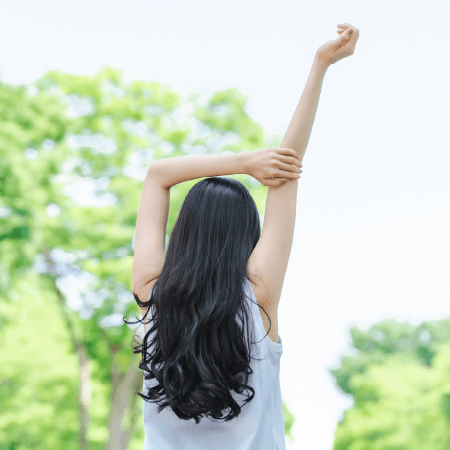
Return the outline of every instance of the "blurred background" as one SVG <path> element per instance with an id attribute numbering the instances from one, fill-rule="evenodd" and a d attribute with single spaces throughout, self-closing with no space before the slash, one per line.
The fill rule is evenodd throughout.
<path id="1" fill-rule="evenodd" d="M 279 310 L 279 333 L 283 340 L 281 379 L 287 448 L 323 450 L 442 450 L 450 448 L 450 213 L 449 63 L 447 29 L 450 5 L 442 1 L 344 2 L 238 1 L 216 2 L 91 1 L 65 2 L 44 0 L 0 3 L 0 413 L 0 449 L 143 449 L 142 399 L 133 392 L 142 390 L 142 371 L 138 370 L 139 356 L 132 353 L 133 334 L 142 335 L 142 327 L 123 324 L 141 317 L 130 290 L 135 221 L 147 166 L 156 159 L 186 154 L 248 151 L 280 145 L 302 93 L 318 46 L 337 37 L 337 24 L 349 23 L 361 30 L 355 53 L 327 69 L 299 186 L 295 234 Z M 168 238 L 186 193 L 199 179 L 172 187 Z M 237 175 L 254 196 L 263 221 L 267 188 L 248 176 Z"/>

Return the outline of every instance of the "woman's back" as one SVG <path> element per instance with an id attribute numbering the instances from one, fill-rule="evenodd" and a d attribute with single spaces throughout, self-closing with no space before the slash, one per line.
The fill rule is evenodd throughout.
<path id="1" fill-rule="evenodd" d="M 267 335 L 251 284 L 246 280 L 245 287 L 251 313 L 250 327 L 254 327 L 254 343 L 251 351 L 252 359 L 250 364 L 253 371 L 247 382 L 256 391 L 253 400 L 242 406 L 242 410 L 239 416 L 228 422 L 218 421 L 203 417 L 197 425 L 194 420 L 180 420 L 168 407 L 157 413 L 158 404 L 143 401 L 143 416 L 145 435 L 144 450 L 173 450 L 177 449 L 196 450 L 230 449 L 237 450 L 278 450 L 285 449 L 284 427 L 280 383 L 280 361 L 283 350 L 281 338 L 278 343 L 273 342 Z M 241 406 L 246 397 L 231 390 L 233 397 Z M 147 394 L 147 388 L 157 384 L 156 380 L 144 380 L 144 393 Z"/>

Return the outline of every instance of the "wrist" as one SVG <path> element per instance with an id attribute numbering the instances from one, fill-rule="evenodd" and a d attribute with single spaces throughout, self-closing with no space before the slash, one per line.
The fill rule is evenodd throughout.
<path id="1" fill-rule="evenodd" d="M 325 73 L 330 65 L 321 59 L 316 55 L 313 62 L 313 68 L 321 72 Z"/>
<path id="2" fill-rule="evenodd" d="M 251 157 L 251 152 L 249 151 L 244 151 L 237 154 L 236 155 L 237 158 L 239 162 L 239 166 L 241 169 L 239 173 L 249 175 L 250 173 Z"/>

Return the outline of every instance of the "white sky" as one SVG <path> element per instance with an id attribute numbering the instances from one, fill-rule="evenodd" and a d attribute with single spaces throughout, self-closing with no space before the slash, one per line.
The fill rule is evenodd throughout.
<path id="1" fill-rule="evenodd" d="M 282 396 L 296 418 L 293 449 L 331 450 L 335 425 L 350 402 L 338 392 L 327 370 L 336 366 L 349 341 L 348 327 L 355 324 L 364 328 L 387 317 L 418 322 L 449 317 L 450 217 L 448 209 L 450 189 L 449 84 L 450 76 L 448 26 L 449 2 L 387 1 L 372 2 L 324 0 L 317 2 L 234 0 L 223 2 L 201 1 L 69 1 L 0 2 L 0 79 L 10 83 L 31 83 L 48 70 L 58 68 L 68 73 L 93 74 L 105 64 L 124 70 L 126 78 L 170 83 L 178 92 L 200 91 L 204 94 L 234 86 L 249 97 L 248 113 L 270 133 L 284 133 L 300 98 L 318 46 L 337 37 L 337 24 L 348 22 L 361 30 L 355 54 L 330 67 L 325 78 L 315 123 L 303 163 L 303 173 L 299 183 L 295 237 L 279 310 L 279 332 L 284 344 L 281 372 Z"/>

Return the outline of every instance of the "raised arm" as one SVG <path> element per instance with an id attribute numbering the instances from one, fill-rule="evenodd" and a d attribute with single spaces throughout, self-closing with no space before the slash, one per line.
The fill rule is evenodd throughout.
<path id="1" fill-rule="evenodd" d="M 301 171 L 296 152 L 292 149 L 274 148 L 266 148 L 254 151 L 245 151 L 240 153 L 224 155 L 220 154 L 186 155 L 157 160 L 150 165 L 149 170 L 152 180 L 158 183 L 161 188 L 168 190 L 173 186 L 182 182 L 204 177 L 238 174 L 249 174 L 265 185 L 278 186 L 290 179 L 298 179 Z"/>
<path id="2" fill-rule="evenodd" d="M 219 154 L 184 155 L 161 159 L 154 162 L 149 167 L 154 179 L 158 181 L 159 185 L 165 189 L 169 189 L 173 186 L 180 183 L 198 178 L 224 175 L 241 174 L 245 173 L 245 152 L 243 153 L 225 155 Z"/>
<path id="3" fill-rule="evenodd" d="M 324 77 L 327 70 L 330 65 L 335 63 L 339 60 L 353 54 L 356 43 L 359 36 L 359 30 L 349 24 L 337 25 L 340 29 L 337 31 L 341 36 L 337 39 L 326 43 L 317 50 L 308 79 L 301 97 L 288 128 L 282 141 L 280 147 L 294 149 L 297 153 L 300 161 L 302 161 L 308 144 L 315 118 Z"/>
<path id="4" fill-rule="evenodd" d="M 296 151 L 299 159 L 302 163 L 310 137 L 318 105 L 324 77 L 328 67 L 315 59 L 312 66 L 309 76 L 302 95 L 286 132 L 279 147 L 287 147 Z"/>
<path id="5" fill-rule="evenodd" d="M 263 232 L 249 260 L 248 267 L 249 274 L 255 274 L 256 278 L 263 281 L 263 287 L 256 281 L 257 298 L 260 303 L 268 308 L 274 314 L 278 307 L 293 240 L 294 227 L 295 223 L 298 180 L 294 179 L 287 182 L 279 187 L 269 187 L 266 201 Z M 307 147 L 317 110 L 323 79 L 328 67 L 346 56 L 352 54 L 358 37 L 358 30 L 348 24 L 343 24 L 338 31 L 340 37 L 321 46 L 316 53 L 310 74 L 298 105 L 280 146 L 280 147 L 294 149 L 301 163 Z"/>

